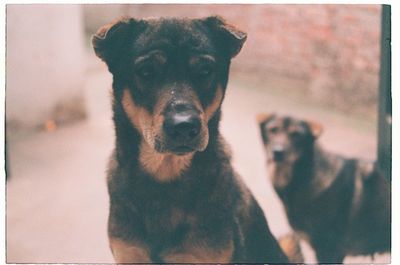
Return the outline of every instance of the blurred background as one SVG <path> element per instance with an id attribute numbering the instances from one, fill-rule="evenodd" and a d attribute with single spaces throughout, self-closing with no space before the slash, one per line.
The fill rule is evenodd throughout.
<path id="1" fill-rule="evenodd" d="M 377 157 L 378 92 L 380 61 L 381 7 L 376 5 L 110 5 L 8 5 L 6 31 L 6 134 L 7 162 L 6 241 L 7 263 L 98 263 L 113 262 L 108 245 L 106 232 L 108 201 L 105 178 L 107 159 L 113 147 L 114 135 L 111 119 L 111 99 L 110 94 L 112 78 L 105 65 L 95 56 L 89 40 L 99 27 L 123 16 L 132 16 L 138 18 L 169 16 L 188 17 L 223 16 L 227 21 L 248 33 L 248 39 L 242 51 L 233 61 L 228 90 L 223 106 L 222 132 L 232 147 L 234 167 L 242 176 L 262 206 L 274 235 L 278 237 L 291 231 L 281 204 L 272 188 L 267 175 L 265 157 L 255 117 L 259 112 L 278 112 L 323 123 L 325 130 L 320 140 L 325 148 L 345 155 L 373 159 Z M 370 257 L 347 257 L 345 262 L 390 262 L 390 255 L 375 255 L 374 260 Z M 314 253 L 307 244 L 301 243 L 307 262 L 315 262 Z"/>

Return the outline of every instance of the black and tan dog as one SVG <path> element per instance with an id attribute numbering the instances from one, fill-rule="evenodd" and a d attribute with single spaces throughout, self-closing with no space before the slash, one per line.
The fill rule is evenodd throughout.
<path id="1" fill-rule="evenodd" d="M 287 260 L 269 229 L 262 211 L 253 196 L 231 167 L 229 155 L 219 131 L 220 109 L 226 89 L 231 58 L 238 54 L 246 38 L 246 34 L 227 24 L 217 16 L 203 19 L 158 19 L 148 20 L 124 19 L 101 28 L 93 38 L 93 46 L 98 57 L 105 61 L 113 77 L 113 106 L 116 135 L 116 145 L 108 173 L 108 186 L 110 198 L 110 210 L 108 228 L 111 249 L 117 262 L 178 262 L 283 262 Z"/>
<path id="2" fill-rule="evenodd" d="M 283 203 L 291 226 L 308 240 L 315 250 L 319 262 L 330 263 L 340 263 L 346 255 L 364 255 L 376 253 L 390 251 L 391 230 L 390 225 L 390 187 L 388 182 L 373 163 L 343 157 L 323 150 L 316 141 L 318 137 L 322 132 L 322 126 L 318 123 L 295 119 L 291 117 L 268 114 L 262 114 L 257 116 L 268 159 L 269 174 L 275 189 Z"/>

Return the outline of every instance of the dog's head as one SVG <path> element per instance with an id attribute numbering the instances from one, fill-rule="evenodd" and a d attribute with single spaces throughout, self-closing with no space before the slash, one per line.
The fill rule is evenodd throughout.
<path id="1" fill-rule="evenodd" d="M 304 153 L 313 148 L 315 140 L 321 135 L 323 128 L 319 123 L 310 121 L 301 120 L 286 116 L 278 116 L 274 114 L 259 114 L 257 118 L 259 125 L 263 142 L 269 159 L 278 164 L 291 165 L 299 159 Z"/>
<path id="2" fill-rule="evenodd" d="M 219 110 L 224 96 L 227 83 L 229 66 L 231 58 L 238 54 L 246 38 L 246 34 L 227 24 L 220 17 L 209 17 L 202 19 L 160 19 L 138 20 L 132 18 L 119 20 L 115 23 L 102 27 L 93 38 L 92 42 L 97 56 L 104 60 L 114 77 L 114 92 L 115 100 L 121 102 L 124 111 L 134 127 L 138 131 L 149 146 L 160 153 L 186 154 L 191 152 L 204 150 L 208 143 L 208 123 Z"/>

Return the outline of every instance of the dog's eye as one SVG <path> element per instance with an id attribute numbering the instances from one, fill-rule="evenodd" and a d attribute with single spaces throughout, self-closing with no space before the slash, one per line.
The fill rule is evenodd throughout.
<path id="1" fill-rule="evenodd" d="M 214 68 L 212 65 L 206 64 L 202 64 L 195 66 L 192 71 L 193 75 L 197 78 L 202 79 L 208 79 L 212 76 L 214 72 Z"/>
<path id="2" fill-rule="evenodd" d="M 210 75 L 212 72 L 212 68 L 207 66 L 203 66 L 205 67 L 201 67 L 199 70 L 198 75 L 202 77 L 206 77 Z"/>
<path id="3" fill-rule="evenodd" d="M 203 79 L 210 79 L 214 73 L 216 68 L 216 64 L 215 60 L 212 56 L 206 55 L 202 55 L 197 57 L 192 57 L 189 61 L 189 65 L 190 71 L 192 75 L 194 78 Z"/>
<path id="4" fill-rule="evenodd" d="M 155 75 L 155 68 L 150 65 L 146 65 L 141 67 L 137 70 L 137 73 L 140 77 L 144 79 L 148 79 L 153 76 Z"/>
<path id="5" fill-rule="evenodd" d="M 278 132 L 278 127 L 273 126 L 275 127 L 269 127 L 268 129 L 269 133 L 273 133 L 274 134 Z"/>
<path id="6" fill-rule="evenodd" d="M 301 137 L 301 132 L 297 131 L 293 131 L 289 133 L 290 137 L 293 138 L 297 138 Z"/>

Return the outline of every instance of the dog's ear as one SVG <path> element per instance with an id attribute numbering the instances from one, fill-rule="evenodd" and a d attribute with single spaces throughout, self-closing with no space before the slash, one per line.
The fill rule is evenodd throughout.
<path id="1" fill-rule="evenodd" d="M 323 130 L 323 126 L 319 123 L 314 121 L 306 121 L 307 124 L 311 132 L 311 134 L 315 137 L 313 138 L 317 138 L 322 134 Z"/>
<path id="2" fill-rule="evenodd" d="M 217 40 L 227 51 L 230 58 L 235 57 L 240 51 L 243 45 L 247 38 L 247 34 L 244 32 L 239 30 L 233 26 L 226 23 L 222 17 L 216 16 L 211 16 L 203 19 L 204 23 L 208 26 L 213 33 L 214 33 Z"/>
<path id="3" fill-rule="evenodd" d="M 111 68 L 113 64 L 117 61 L 122 53 L 122 50 L 128 45 L 130 40 L 132 40 L 134 36 L 138 31 L 140 27 L 145 21 L 139 21 L 132 18 L 123 18 L 113 23 L 102 26 L 92 38 L 92 44 L 96 55 L 106 63 Z"/>
<path id="4" fill-rule="evenodd" d="M 270 119 L 276 114 L 273 113 L 260 113 L 256 115 L 256 119 L 257 121 L 260 125 L 266 122 Z"/>

